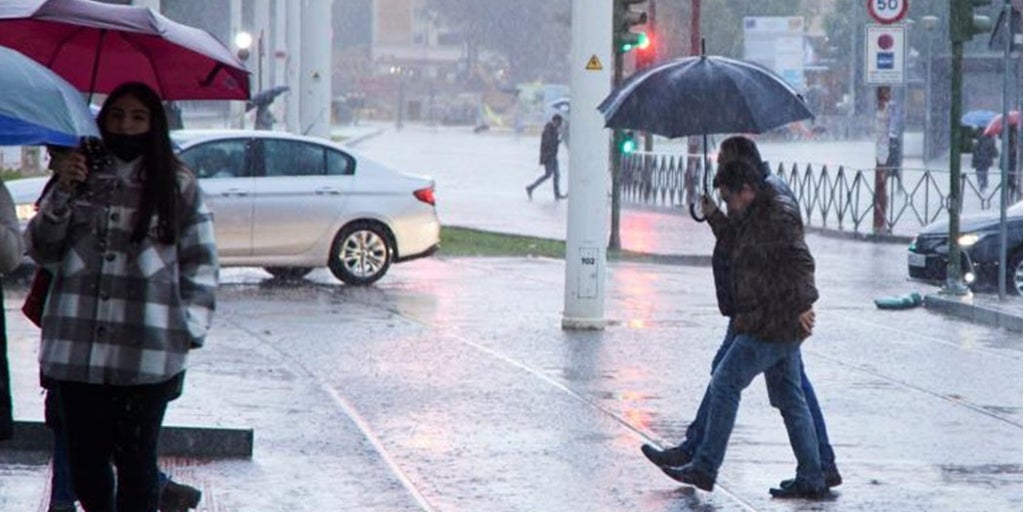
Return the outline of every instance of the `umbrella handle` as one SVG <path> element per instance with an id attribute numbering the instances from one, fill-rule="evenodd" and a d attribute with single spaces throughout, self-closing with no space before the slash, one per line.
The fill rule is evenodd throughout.
<path id="1" fill-rule="evenodd" d="M 698 217 L 695 206 L 692 202 L 689 206 L 689 208 L 690 214 L 693 219 L 699 223 L 705 222 L 707 218 Z"/>

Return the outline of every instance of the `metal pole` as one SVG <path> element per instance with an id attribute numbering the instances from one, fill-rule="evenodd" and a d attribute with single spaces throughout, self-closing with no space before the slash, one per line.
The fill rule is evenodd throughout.
<path id="1" fill-rule="evenodd" d="M 229 22 L 230 40 L 233 42 L 235 38 L 242 30 L 242 4 L 241 0 L 229 0 Z M 231 101 L 229 104 L 229 120 L 226 127 L 237 128 L 244 128 L 244 122 L 245 106 L 244 102 L 238 101 Z"/>
<path id="2" fill-rule="evenodd" d="M 960 249 L 958 239 L 960 235 L 961 175 L 961 157 L 962 131 L 960 127 L 960 120 L 962 113 L 962 80 L 963 42 L 952 41 L 950 110 L 950 189 L 948 198 L 949 228 L 947 278 L 942 293 L 953 295 L 966 295 L 969 291 L 963 280 Z"/>
<path id="3" fill-rule="evenodd" d="M 565 304 L 562 320 L 562 329 L 603 329 L 607 323 L 604 317 L 607 223 L 609 174 L 607 146 L 600 144 L 574 144 L 570 146 L 568 182 L 569 188 L 565 268 Z M 612 54 L 612 0 L 572 0 L 571 30 L 570 85 L 573 103 L 579 105 L 598 105 L 610 91 Z M 573 108 L 570 112 L 570 139 L 574 141 L 599 141 L 606 137 L 603 118 L 596 108 Z"/>
<path id="4" fill-rule="evenodd" d="M 925 113 L 925 125 L 923 141 L 923 160 L 926 165 L 930 157 L 931 120 L 932 80 L 933 42 L 932 28 L 926 25 L 928 42 L 927 43 L 926 80 Z"/>
<path id="5" fill-rule="evenodd" d="M 621 145 L 624 138 L 623 130 L 613 130 L 612 134 L 611 159 L 611 207 L 610 230 L 608 245 L 608 250 L 621 250 L 620 227 L 621 188 L 622 165 L 622 154 Z M 613 87 L 619 87 L 623 80 L 623 55 L 617 47 L 613 49 L 614 60 Z"/>
<path id="6" fill-rule="evenodd" d="M 648 0 L 647 7 L 648 21 L 647 26 L 649 34 L 654 36 L 653 41 L 653 47 L 649 50 L 651 53 L 650 57 L 647 61 L 647 65 L 650 66 L 657 62 L 660 48 L 661 42 L 656 30 L 656 0 Z M 644 132 L 644 151 L 648 153 L 653 152 L 653 134 L 649 132 Z"/>
<path id="7" fill-rule="evenodd" d="M 256 93 L 265 89 L 263 79 L 266 54 L 266 48 L 270 41 L 264 40 L 270 36 L 270 23 L 271 18 L 270 5 L 270 0 L 255 0 L 253 4 L 253 35 L 256 39 L 256 66 L 257 72 Z"/>
<path id="8" fill-rule="evenodd" d="M 286 1 L 286 7 L 287 28 L 285 37 L 286 51 L 285 71 L 284 75 L 286 84 L 290 87 L 290 93 L 285 95 L 286 105 L 286 120 L 287 130 L 291 133 L 301 133 L 301 114 L 302 104 L 305 100 L 305 94 L 301 87 L 300 74 L 302 57 L 301 39 L 303 24 L 303 3 L 295 0 Z"/>
<path id="9" fill-rule="evenodd" d="M 1005 0 L 1003 8 L 1003 17 L 1005 32 L 1003 76 L 1003 94 L 1002 103 L 1003 129 L 1001 135 L 1001 142 L 1002 154 L 1000 170 L 1001 175 L 1000 196 L 1000 228 L 999 237 L 998 296 L 1001 301 L 1006 299 L 1007 253 L 1007 231 L 1006 212 L 1008 193 L 1006 184 L 1010 172 L 1008 155 L 1009 141 L 1009 120 L 1011 85 L 1010 81 L 1012 64 L 1011 57 L 1012 45 L 1014 37 L 1014 28 L 1012 24 L 1012 10 L 1010 0 Z"/>

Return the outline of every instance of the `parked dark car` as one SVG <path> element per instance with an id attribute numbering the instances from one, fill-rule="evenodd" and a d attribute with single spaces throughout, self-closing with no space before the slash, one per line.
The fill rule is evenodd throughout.
<path id="1" fill-rule="evenodd" d="M 999 270 L 999 238 L 1000 216 L 998 210 L 962 216 L 959 242 L 962 249 L 961 262 L 965 279 L 973 290 L 990 290 L 998 288 Z M 944 282 L 947 274 L 948 238 L 948 219 L 942 219 L 923 228 L 908 247 L 908 268 L 910 277 L 936 283 Z M 1022 288 L 1022 217 L 1024 213 L 1024 202 L 1017 202 L 1007 208 L 1007 269 L 1004 276 L 1009 291 L 1022 295 Z"/>

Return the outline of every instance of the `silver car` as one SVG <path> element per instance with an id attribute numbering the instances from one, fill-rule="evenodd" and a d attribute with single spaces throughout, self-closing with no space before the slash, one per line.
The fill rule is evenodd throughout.
<path id="1" fill-rule="evenodd" d="M 270 131 L 242 130 L 183 130 L 171 133 L 179 156 L 198 176 L 209 207 L 213 211 L 218 253 L 222 266 L 260 266 L 276 277 L 301 278 L 314 268 L 327 266 L 337 279 L 352 285 L 368 285 L 380 279 L 394 263 L 431 255 L 439 246 L 440 225 L 434 203 L 434 180 L 400 173 L 356 154 L 349 149 L 326 140 Z M 39 178 L 8 182 L 22 221 L 34 214 L 33 204 L 47 179 Z"/>

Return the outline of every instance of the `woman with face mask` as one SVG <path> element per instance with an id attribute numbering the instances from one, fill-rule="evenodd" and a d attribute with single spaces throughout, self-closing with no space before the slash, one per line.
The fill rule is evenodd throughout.
<path id="1" fill-rule="evenodd" d="M 213 315 L 218 266 L 211 213 L 204 203 L 196 178 L 174 156 L 168 133 L 168 123 L 159 95 L 144 83 L 125 83 L 110 93 L 97 118 L 106 149 L 92 143 L 54 165 L 55 184 L 45 195 L 25 234 L 30 257 L 54 273 L 41 319 L 42 340 L 39 358 L 43 380 L 56 389 L 64 426 L 75 493 L 86 512 L 129 511 L 156 512 L 158 505 L 157 441 L 167 403 L 180 395 L 189 351 L 202 346 Z"/>

